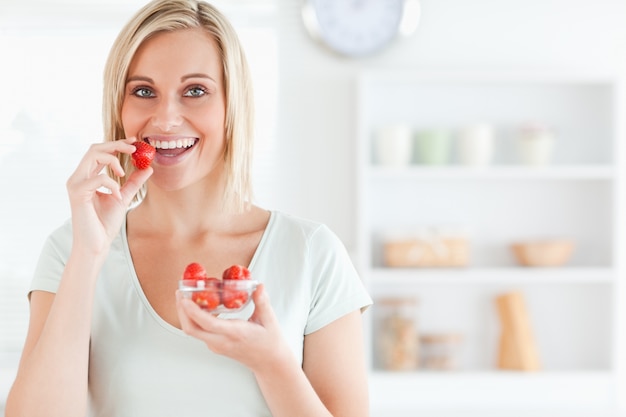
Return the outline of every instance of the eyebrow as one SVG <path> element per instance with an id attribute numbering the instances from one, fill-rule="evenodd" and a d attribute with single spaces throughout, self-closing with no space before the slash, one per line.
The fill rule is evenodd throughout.
<path id="1" fill-rule="evenodd" d="M 210 80 L 214 82 L 216 82 L 213 78 L 206 74 L 200 73 L 191 73 L 193 74 L 188 74 L 181 77 L 181 82 L 183 82 L 191 78 L 205 78 Z M 149 83 L 154 84 L 154 82 L 151 78 L 143 76 L 132 76 L 127 79 L 126 83 L 132 82 L 135 81 L 143 81 Z"/>
<path id="2" fill-rule="evenodd" d="M 190 78 L 205 78 L 210 80 L 214 82 L 216 82 L 214 79 L 207 74 L 201 73 L 191 73 L 193 74 L 188 74 L 181 77 L 181 82 L 183 82 Z"/>
<path id="3" fill-rule="evenodd" d="M 140 76 L 134 76 L 127 78 L 126 83 L 128 84 L 129 82 L 138 81 L 143 81 L 149 83 L 154 83 L 152 79 L 148 77 Z"/>

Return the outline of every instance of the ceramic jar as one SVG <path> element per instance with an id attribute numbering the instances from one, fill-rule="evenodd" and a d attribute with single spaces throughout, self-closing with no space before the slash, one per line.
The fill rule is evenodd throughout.
<path id="1" fill-rule="evenodd" d="M 457 140 L 457 156 L 459 164 L 470 166 L 484 166 L 488 165 L 492 162 L 494 151 L 494 128 L 489 124 L 481 123 L 464 127 L 459 130 Z"/>
<path id="2" fill-rule="evenodd" d="M 553 131 L 547 127 L 542 125 L 525 125 L 520 129 L 517 141 L 519 157 L 521 163 L 526 165 L 541 166 L 549 164 L 551 161 L 554 148 L 555 135 Z"/>
<path id="3" fill-rule="evenodd" d="M 405 166 L 411 163 L 413 154 L 412 130 L 409 125 L 403 124 L 392 124 L 380 128 L 376 130 L 374 138 L 374 146 L 375 162 L 379 165 L 391 167 L 400 167 Z"/>
<path id="4" fill-rule="evenodd" d="M 445 129 L 423 129 L 416 132 L 415 136 L 416 150 L 416 159 L 418 163 L 426 165 L 443 165 L 449 163 L 451 140 L 449 131 Z"/>

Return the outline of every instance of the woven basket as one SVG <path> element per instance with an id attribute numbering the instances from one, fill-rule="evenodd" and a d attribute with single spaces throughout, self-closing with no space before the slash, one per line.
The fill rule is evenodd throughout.
<path id="1" fill-rule="evenodd" d="M 470 256 L 468 240 L 464 238 L 448 237 L 436 237 L 428 239 L 409 239 L 384 242 L 384 265 L 390 267 L 462 267 L 468 265 Z"/>

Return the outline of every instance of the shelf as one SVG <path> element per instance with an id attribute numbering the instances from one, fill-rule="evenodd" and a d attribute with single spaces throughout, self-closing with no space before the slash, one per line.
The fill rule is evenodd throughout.
<path id="1" fill-rule="evenodd" d="M 375 349 L 380 316 L 370 317 L 366 327 L 369 347 L 372 416 L 457 415 L 465 416 L 509 415 L 511 410 L 573 410 L 554 414 L 572 416 L 581 411 L 597 417 L 609 415 L 618 405 L 617 391 L 624 391 L 621 362 L 624 339 L 621 312 L 625 287 L 621 285 L 623 258 L 623 170 L 619 143 L 623 136 L 621 80 L 601 74 L 497 74 L 394 72 L 367 72 L 359 78 L 357 97 L 357 130 L 358 134 L 357 195 L 358 266 L 373 298 L 405 295 L 418 299 L 420 329 L 430 331 L 449 330 L 467 334 L 459 372 L 385 372 L 378 369 Z M 472 236 L 472 262 L 465 268 L 384 268 L 383 244 L 388 236 L 431 228 L 462 229 Z M 544 371 L 533 373 L 505 372 L 490 368 L 499 347 L 499 324 L 492 297 L 513 289 L 523 291 Z M 414 133 L 433 128 L 448 131 L 452 139 L 446 165 L 417 165 L 424 148 L 414 148 L 410 165 L 399 167 L 376 165 L 378 129 L 397 123 L 408 125 Z M 510 242 L 544 236 L 564 236 L 576 242 L 578 249 L 566 266 L 551 268 L 519 267 L 507 247 Z M 494 127 L 497 139 L 490 165 L 477 167 L 459 164 L 458 133 L 473 122 L 485 122 Z M 520 165 L 519 127 L 532 120 L 553 127 L 558 134 L 549 166 Z M 520 415 L 539 415 L 532 411 Z"/>
<path id="2" fill-rule="evenodd" d="M 495 408 L 502 407 L 556 407 L 565 404 L 569 407 L 577 409 L 591 407 L 609 407 L 614 398 L 612 388 L 615 376 L 608 371 L 575 371 L 527 373 L 500 371 L 482 372 L 416 372 L 400 373 L 375 371 L 370 374 L 370 392 L 372 412 L 426 409 L 476 408 L 483 407 Z"/>
<path id="3" fill-rule="evenodd" d="M 432 284 L 450 285 L 467 284 L 483 284 L 487 283 L 506 284 L 553 284 L 557 283 L 570 284 L 605 284 L 614 282 L 616 272 L 610 267 L 571 267 L 547 268 L 499 267 L 501 268 L 468 268 L 450 269 L 418 268 L 373 268 L 370 273 L 370 285 L 375 292 L 395 286 L 400 287 L 405 287 L 413 285 Z"/>
<path id="4" fill-rule="evenodd" d="M 414 165 L 407 167 L 387 167 L 375 166 L 370 168 L 370 178 L 375 179 L 386 180 L 409 179 L 419 180 L 450 179 L 509 180 L 513 179 L 524 180 L 612 180 L 615 174 L 613 167 L 605 165 L 557 166 L 542 167 L 508 166 L 478 167 L 446 166 L 431 167 Z"/>

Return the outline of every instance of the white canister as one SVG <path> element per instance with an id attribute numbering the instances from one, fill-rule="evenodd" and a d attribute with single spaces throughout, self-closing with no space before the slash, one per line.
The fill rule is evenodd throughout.
<path id="1" fill-rule="evenodd" d="M 413 150 L 412 131 L 411 126 L 404 124 L 394 124 L 382 127 L 376 130 L 374 141 L 374 150 L 376 163 L 383 166 L 398 167 L 409 165 L 412 161 Z"/>
<path id="2" fill-rule="evenodd" d="M 551 161 L 553 152 L 555 139 L 553 131 L 546 126 L 538 125 L 526 125 L 521 128 L 518 139 L 518 150 L 520 162 L 527 165 L 539 166 L 546 165 Z"/>
<path id="3" fill-rule="evenodd" d="M 483 123 L 466 126 L 459 130 L 457 141 L 457 157 L 460 164 L 472 166 L 483 166 L 488 165 L 492 162 L 494 151 L 494 128 L 489 124 Z"/>

